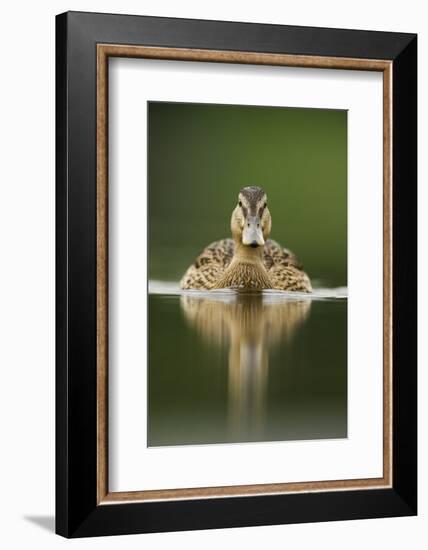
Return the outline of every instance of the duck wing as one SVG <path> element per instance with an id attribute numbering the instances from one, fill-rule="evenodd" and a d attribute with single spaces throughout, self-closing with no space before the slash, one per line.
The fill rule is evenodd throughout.
<path id="1" fill-rule="evenodd" d="M 284 248 L 275 241 L 268 239 L 265 245 L 263 261 L 273 285 L 273 289 L 289 291 L 311 292 L 312 288 L 309 277 L 303 270 L 303 266 L 292 252 Z"/>
<path id="2" fill-rule="evenodd" d="M 263 261 L 265 266 L 268 271 L 275 266 L 293 267 L 297 269 L 302 270 L 303 266 L 299 261 L 293 252 L 283 247 L 278 243 L 274 240 L 268 239 L 265 244 L 264 250 Z"/>
<path id="3" fill-rule="evenodd" d="M 205 265 L 212 264 L 226 268 L 230 263 L 233 257 L 234 251 L 234 240 L 227 238 L 212 243 L 205 248 L 196 259 L 194 264 L 196 268 L 198 268 Z"/>
<path id="4" fill-rule="evenodd" d="M 181 281 L 181 288 L 186 289 L 193 289 L 208 290 L 212 289 L 215 284 L 222 275 L 232 260 L 234 252 L 234 243 L 232 239 L 228 238 L 210 243 L 199 255 L 191 266 L 187 270 Z"/>

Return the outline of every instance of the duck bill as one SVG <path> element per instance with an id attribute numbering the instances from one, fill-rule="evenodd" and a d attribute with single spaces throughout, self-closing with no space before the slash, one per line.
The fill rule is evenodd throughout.
<path id="1" fill-rule="evenodd" d="M 257 217 L 249 217 L 246 221 L 243 231 L 242 240 L 242 244 L 253 247 L 264 246 L 265 242 L 262 231 L 260 225 L 260 219 Z"/>

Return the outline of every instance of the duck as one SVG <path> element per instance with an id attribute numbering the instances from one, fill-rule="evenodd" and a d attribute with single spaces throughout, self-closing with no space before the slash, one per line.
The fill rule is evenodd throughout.
<path id="1" fill-rule="evenodd" d="M 269 238 L 272 226 L 272 221 L 267 202 L 267 194 L 261 187 L 249 186 L 239 190 L 238 200 L 231 217 L 231 228 L 232 238 L 225 238 L 211 243 L 204 249 L 186 271 L 181 280 L 180 285 L 183 290 L 198 290 L 235 289 L 260 291 L 270 289 L 283 291 L 312 292 L 311 281 L 294 253 Z"/>

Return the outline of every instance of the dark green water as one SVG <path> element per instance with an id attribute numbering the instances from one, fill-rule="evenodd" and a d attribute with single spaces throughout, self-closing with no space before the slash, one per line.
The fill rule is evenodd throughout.
<path id="1" fill-rule="evenodd" d="M 347 437 L 347 299 L 301 300 L 286 300 L 277 296 L 250 295 L 202 296 L 157 295 L 151 294 L 149 301 L 148 446 L 335 438 Z"/>

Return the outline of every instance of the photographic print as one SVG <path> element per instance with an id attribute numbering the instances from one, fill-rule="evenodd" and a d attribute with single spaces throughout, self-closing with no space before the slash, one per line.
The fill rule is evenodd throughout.
<path id="1" fill-rule="evenodd" d="M 149 291 L 148 314 L 148 447 L 347 438 L 347 110 L 342 110 L 148 101 L 148 247 Z"/>
<path id="2" fill-rule="evenodd" d="M 57 16 L 56 63 L 56 245 L 56 532 L 67 537 L 76 537 L 415 515 L 417 511 L 416 364 L 416 241 L 416 35 L 397 33 L 70 12 Z"/>

